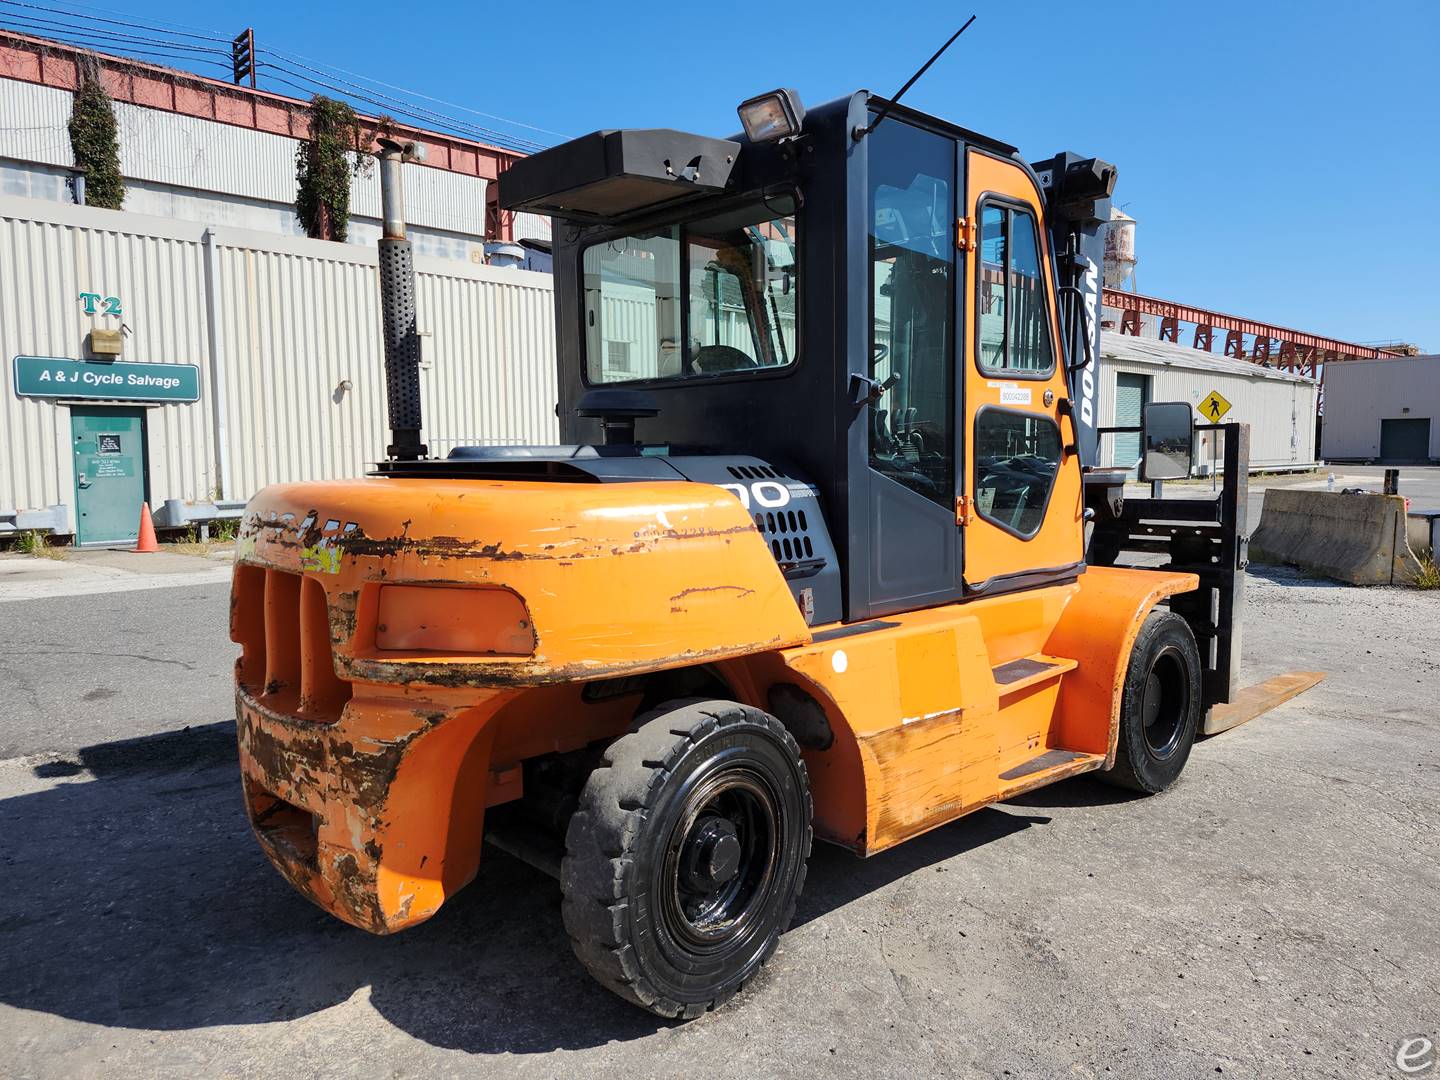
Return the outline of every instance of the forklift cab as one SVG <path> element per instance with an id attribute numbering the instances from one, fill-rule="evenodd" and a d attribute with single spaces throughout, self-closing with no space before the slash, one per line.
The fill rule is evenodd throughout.
<path id="1" fill-rule="evenodd" d="M 812 596 L 818 611 L 849 621 L 1074 578 L 1083 568 L 1081 465 L 1071 418 L 1042 187 L 1014 148 L 897 104 L 875 125 L 883 100 L 861 91 L 807 113 L 787 101 L 797 121 L 789 134 L 763 142 L 712 139 L 671 131 L 599 132 L 516 163 L 501 180 L 501 204 L 553 216 L 562 440 L 572 444 L 604 443 L 600 427 L 612 410 L 635 424 L 638 446 L 605 446 L 606 454 L 664 455 L 695 451 L 756 457 L 795 482 L 814 486 L 839 563 L 834 596 Z M 765 488 L 747 493 L 752 511 L 767 509 Z"/>

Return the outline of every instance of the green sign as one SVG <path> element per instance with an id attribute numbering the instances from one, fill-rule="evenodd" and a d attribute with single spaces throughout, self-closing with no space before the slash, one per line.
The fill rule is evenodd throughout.
<path id="1" fill-rule="evenodd" d="M 164 402 L 193 402 L 199 399 L 199 368 L 195 365 L 116 362 L 43 357 L 15 356 L 14 361 L 14 388 L 18 396 Z"/>

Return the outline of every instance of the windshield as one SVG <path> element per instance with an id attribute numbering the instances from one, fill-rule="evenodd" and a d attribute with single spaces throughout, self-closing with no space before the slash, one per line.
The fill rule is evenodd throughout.
<path id="1" fill-rule="evenodd" d="M 797 346 L 798 247 L 793 200 L 789 198 L 748 205 L 691 222 L 613 238 L 589 246 L 583 251 L 584 307 L 587 379 L 591 384 L 701 377 L 782 368 L 794 363 Z"/>

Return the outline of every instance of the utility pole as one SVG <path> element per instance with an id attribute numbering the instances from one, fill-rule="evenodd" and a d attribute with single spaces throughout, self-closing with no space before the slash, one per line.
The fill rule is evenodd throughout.
<path id="1" fill-rule="evenodd" d="M 232 41 L 232 58 L 233 80 L 236 85 L 241 85 L 247 78 L 251 88 L 257 88 L 254 35 L 254 28 L 247 28 Z"/>

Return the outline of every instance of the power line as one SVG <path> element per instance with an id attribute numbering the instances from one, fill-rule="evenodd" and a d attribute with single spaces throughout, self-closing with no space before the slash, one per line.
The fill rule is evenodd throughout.
<path id="1" fill-rule="evenodd" d="M 512 136 L 407 102 L 348 82 L 297 71 L 285 66 L 262 60 L 257 64 L 260 69 L 280 72 L 322 89 L 420 123 L 443 126 L 458 134 L 464 134 L 513 149 L 534 150 L 544 149 L 546 145 L 521 137 Z"/>
<path id="2" fill-rule="evenodd" d="M 153 47 L 160 46 L 173 51 L 229 57 L 229 50 L 165 40 L 157 40 L 105 30 L 97 30 L 87 27 L 73 28 L 60 23 L 7 12 L 0 12 L 0 16 L 10 23 L 18 25 L 22 29 L 37 29 L 49 36 L 80 36 L 118 42 L 139 47 Z M 14 0 L 0 0 L 0 4 L 10 4 Z"/>
<path id="3" fill-rule="evenodd" d="M 147 57 L 162 57 L 231 70 L 231 40 L 216 33 L 197 33 L 204 28 L 166 29 L 188 26 L 163 20 L 141 21 L 140 17 L 76 2 L 63 7 L 17 0 L 0 0 L 0 7 L 63 16 L 81 23 L 75 27 L 32 15 L 9 11 L 10 18 L 24 28 L 82 48 L 110 48 Z M 311 96 L 317 87 L 421 124 L 435 126 L 510 149 L 526 152 L 544 149 L 547 144 L 525 136 L 513 135 L 381 92 L 373 87 L 384 87 L 408 98 L 426 101 L 505 124 L 563 138 L 563 134 L 461 105 L 281 50 L 256 49 L 286 63 L 256 61 L 256 65 L 301 81 L 297 82 L 273 74 L 268 77 Z M 110 30 L 112 26 L 166 36 L 155 39 Z M 185 38 L 217 45 L 194 45 L 171 38 Z M 95 15 L 73 10 L 74 6 L 106 14 Z"/>
<path id="4" fill-rule="evenodd" d="M 153 26 L 140 22 L 138 16 L 127 16 L 124 21 L 92 15 L 55 6 L 27 3 L 22 0 L 0 0 L 6 6 L 22 8 L 54 14 L 60 14 L 89 21 L 125 27 L 131 29 L 143 29 L 175 37 L 181 37 L 220 42 L 228 45 L 230 39 L 215 34 L 199 34 Z M 126 13 L 110 12 L 110 14 L 121 15 Z M 90 10 L 104 10 L 96 7 Z M 185 24 L 168 24 L 174 26 Z M 79 7 L 90 7 L 83 4 Z"/>
<path id="5" fill-rule="evenodd" d="M 566 139 L 570 137 L 564 133 L 474 109 L 461 104 L 433 97 L 424 93 L 398 86 L 333 65 L 329 65 L 302 55 L 283 52 L 272 48 L 265 51 L 303 67 L 302 60 L 314 63 L 331 72 L 338 72 L 375 86 L 379 86 L 451 108 L 456 108 L 474 115 Z"/>
<path id="6" fill-rule="evenodd" d="M 172 52 L 157 48 L 123 45 L 123 51 L 137 55 L 128 58 L 143 61 L 152 57 L 183 61 L 192 64 L 203 64 L 215 67 L 223 71 L 230 71 L 230 63 L 212 60 L 192 54 Z M 90 51 L 97 49 L 115 49 L 114 42 L 107 40 L 98 40 L 77 34 L 62 34 L 55 31 L 45 35 L 60 43 L 70 45 L 83 50 Z"/>

